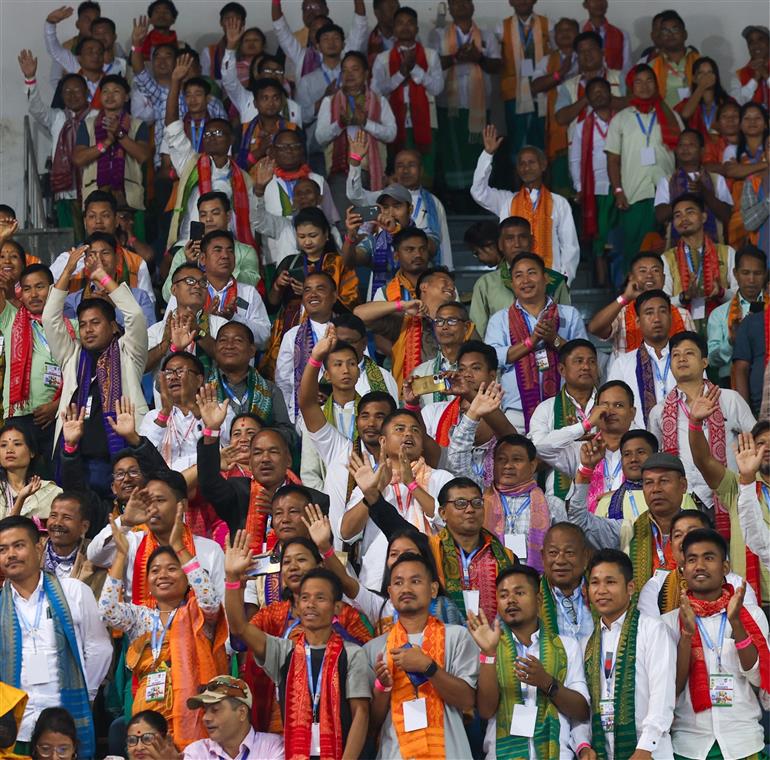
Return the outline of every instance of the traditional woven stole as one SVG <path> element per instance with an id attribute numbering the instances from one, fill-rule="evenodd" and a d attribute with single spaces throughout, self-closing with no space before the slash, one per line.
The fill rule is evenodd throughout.
<path id="1" fill-rule="evenodd" d="M 662 100 L 666 96 L 668 84 L 667 83 L 670 65 L 663 55 L 659 53 L 649 63 L 656 77 L 658 85 L 658 91 Z M 685 69 L 684 73 L 688 85 L 691 85 L 693 81 L 693 65 L 700 55 L 692 50 L 686 52 L 685 63 Z"/>
<path id="2" fill-rule="evenodd" d="M 717 247 L 709 236 L 705 236 L 702 262 L 703 282 L 702 288 L 699 288 L 706 298 L 706 311 L 707 317 L 719 304 L 718 299 L 709 297 L 715 285 L 721 282 L 719 257 Z M 684 293 L 688 290 L 693 273 L 690 272 L 684 241 L 680 239 L 674 251 L 677 271 L 680 284 L 680 292 Z M 695 270 L 695 274 L 698 274 L 699 267 L 696 263 L 693 255 L 693 263 Z M 689 302 L 687 307 L 690 311 L 692 307 Z"/>
<path id="3" fill-rule="evenodd" d="M 391 651 L 409 645 L 408 634 L 399 620 L 393 627 L 388 635 L 386 646 L 386 659 L 388 667 L 393 676 L 393 689 L 391 693 L 391 719 L 396 736 L 398 740 L 401 757 L 440 760 L 446 757 L 444 731 L 444 702 L 430 681 L 421 674 L 409 674 L 394 665 Z M 445 667 L 446 635 L 444 624 L 434 617 L 430 615 L 423 635 L 422 650 L 441 667 Z M 403 703 L 417 698 L 425 698 L 428 723 L 427 728 L 406 732 L 405 727 Z"/>
<path id="4" fill-rule="evenodd" d="M 752 102 L 762 103 L 767 110 L 770 105 L 770 94 L 768 90 L 768 85 L 766 80 L 763 76 L 759 81 L 752 97 Z M 736 75 L 743 87 L 751 81 L 755 77 L 755 71 L 747 65 L 736 71 Z"/>
<path id="5" fill-rule="evenodd" d="M 601 35 L 603 39 L 603 45 L 604 59 L 608 68 L 620 71 L 624 68 L 623 55 L 624 39 L 622 31 L 618 28 L 611 24 L 605 19 L 598 29 L 590 21 L 586 21 L 582 31 L 593 31 Z"/>
<path id="6" fill-rule="evenodd" d="M 560 377 L 558 371 L 558 355 L 551 345 L 546 345 L 545 349 L 547 353 L 549 366 L 543 373 L 538 370 L 534 352 L 529 352 L 515 363 L 515 370 L 525 421 L 525 430 L 529 432 L 529 422 L 535 409 L 543 400 L 556 396 L 560 387 Z M 526 319 L 522 316 L 515 302 L 508 308 L 509 335 L 512 346 L 523 342 L 530 337 L 530 330 Z M 556 304 L 552 303 L 546 307 L 544 316 L 549 320 L 556 323 L 557 332 L 560 319 Z M 540 384 L 542 374 L 542 391 Z"/>
<path id="7" fill-rule="evenodd" d="M 684 169 L 678 168 L 669 179 L 669 197 L 672 202 L 681 195 L 687 192 L 690 179 L 689 175 Z M 707 205 L 706 210 L 707 218 L 703 228 L 706 235 L 712 240 L 717 238 L 718 232 L 717 220 L 712 210 Z M 701 167 L 700 174 L 700 180 L 704 188 L 704 192 L 715 193 L 714 182 L 710 173 Z M 679 240 L 679 234 L 672 224 L 671 229 L 671 234 L 673 242 Z"/>
<path id="8" fill-rule="evenodd" d="M 366 355 L 363 357 L 364 371 L 369 384 L 370 392 L 388 392 L 382 371 L 378 364 L 370 357 Z"/>
<path id="9" fill-rule="evenodd" d="M 392 371 L 400 392 L 404 381 L 422 361 L 422 318 L 418 316 L 407 316 L 403 317 L 402 326 L 398 337 L 392 348 Z M 399 270 L 385 287 L 385 296 L 388 301 L 412 300 L 417 298 L 417 294 L 411 282 Z M 404 290 L 409 297 L 404 299 Z"/>
<path id="10" fill-rule="evenodd" d="M 408 87 L 409 97 L 409 112 L 411 116 L 414 142 L 420 152 L 427 152 L 430 148 L 432 141 L 430 118 L 430 104 L 425 86 L 417 83 L 410 77 L 393 90 L 389 98 L 390 104 L 396 121 L 397 129 L 395 144 L 402 146 L 406 141 L 406 127 L 407 107 L 403 91 Z M 388 61 L 388 69 L 391 77 L 399 71 L 402 61 L 402 56 L 398 45 L 394 45 L 389 54 Z M 428 70 L 427 54 L 424 47 L 418 41 L 415 45 L 415 65 L 420 66 L 424 71 Z"/>
<path id="11" fill-rule="evenodd" d="M 156 603 L 150 592 L 147 577 L 147 563 L 153 551 L 160 546 L 156 537 L 151 531 L 147 530 L 136 551 L 134 559 L 132 579 L 132 604 L 154 608 Z M 196 556 L 193 534 L 189 527 L 184 525 L 183 542 L 185 548 L 192 556 Z"/>
<path id="12" fill-rule="evenodd" d="M 576 409 L 574 404 L 566 392 L 566 385 L 561 390 L 554 398 L 554 429 L 557 430 L 564 428 L 568 417 L 576 416 Z M 554 470 L 554 495 L 561 500 L 566 500 L 567 495 L 572 485 L 572 478 L 558 470 Z"/>
<path id="13" fill-rule="evenodd" d="M 632 539 L 630 543 L 629 554 L 633 565 L 636 588 L 641 589 L 652 576 L 656 569 L 676 570 L 676 564 L 672 553 L 670 540 L 663 548 L 665 565 L 661 565 L 657 552 L 652 550 L 655 539 L 653 532 L 653 522 L 649 511 L 641 514 L 634 522 Z"/>
<path id="14" fill-rule="evenodd" d="M 456 396 L 448 405 L 441 415 L 437 426 L 436 437 L 436 442 L 443 447 L 448 447 L 450 443 L 450 437 L 452 429 L 459 423 L 461 396 Z"/>
<path id="15" fill-rule="evenodd" d="M 687 587 L 686 581 L 682 577 L 677 567 L 668 573 L 661 587 L 657 601 L 661 616 L 680 607 L 680 595 Z"/>
<path id="16" fill-rule="evenodd" d="M 508 760 L 530 760 L 529 737 L 511 736 L 510 731 L 514 706 L 524 704 L 521 684 L 516 676 L 515 669 L 518 650 L 511 631 L 507 624 L 501 621 L 502 634 L 498 645 L 496 666 L 500 695 L 496 717 L 496 757 Z M 537 719 L 533 738 L 536 758 L 558 758 L 560 753 L 560 725 L 558 709 L 542 691 L 537 690 Z M 546 633 L 541 624 L 539 639 L 539 660 L 546 672 L 563 684 L 567 673 L 567 655 L 559 635 Z"/>
<path id="17" fill-rule="evenodd" d="M 532 235 L 532 242 L 531 251 L 538 254 L 543 260 L 547 268 L 552 268 L 553 260 L 553 196 L 549 189 L 541 185 L 536 205 L 533 205 L 528 188 L 523 188 L 516 193 L 511 201 L 509 212 L 510 216 L 517 216 L 525 218 L 530 224 Z"/>
<path id="18" fill-rule="evenodd" d="M 275 534 L 272 530 L 266 535 L 267 520 L 271 513 L 272 497 L 268 495 L 267 489 L 254 477 L 251 482 L 248 508 L 245 527 L 252 540 L 252 553 L 261 553 L 265 551 L 272 551 L 277 541 Z M 287 468 L 285 482 L 296 485 L 302 485 L 300 478 Z"/>
<path id="19" fill-rule="evenodd" d="M 261 148 L 263 139 L 265 139 L 270 143 L 279 132 L 286 129 L 297 130 L 298 126 L 279 117 L 272 132 L 263 132 L 261 115 L 257 115 L 250 123 L 242 125 L 242 139 L 238 153 L 237 162 L 240 167 L 251 174 L 257 161 L 254 153 Z"/>
<path id="20" fill-rule="evenodd" d="M 304 369 L 308 362 L 313 348 L 316 342 L 316 338 L 311 321 L 305 314 L 305 317 L 298 327 L 295 337 L 293 351 L 293 402 L 295 415 L 299 415 L 299 403 L 298 399 L 299 389 Z"/>
<path id="21" fill-rule="evenodd" d="M 250 367 L 246 376 L 247 396 L 247 410 L 257 415 L 265 424 L 270 425 L 273 419 L 272 398 L 272 392 L 267 382 L 257 371 Z M 216 383 L 218 401 L 223 402 L 227 397 L 224 387 L 221 372 L 217 369 L 211 380 Z"/>
<path id="22" fill-rule="evenodd" d="M 42 590 L 47 599 L 54 630 L 57 652 L 58 679 L 60 699 L 74 719 L 80 752 L 85 757 L 95 757 L 95 738 L 92 712 L 71 611 L 60 583 L 55 574 L 42 572 Z M 20 688 L 22 665 L 22 632 L 14 604 L 12 583 L 6 582 L 0 592 L 0 619 L 2 623 L 2 635 L 0 639 L 0 681 Z"/>
<path id="23" fill-rule="evenodd" d="M 588 494 L 588 510 L 593 513 L 595 512 L 599 501 L 608 491 L 611 487 L 614 477 L 610 478 L 608 483 L 606 475 L 605 468 L 608 466 L 604 457 L 594 468 L 589 485 Z"/>
<path id="24" fill-rule="evenodd" d="M 622 520 L 624 517 L 624 498 L 626 493 L 630 491 L 641 491 L 642 487 L 641 481 L 625 480 L 620 487 L 613 492 L 610 501 L 608 508 L 608 513 L 607 517 L 610 519 Z"/>
<path id="25" fill-rule="evenodd" d="M 285 724 L 292 728 L 284 734 L 286 760 L 306 760 L 310 755 L 312 725 L 314 721 L 312 699 L 308 686 L 309 677 L 305 652 L 305 636 L 303 632 L 298 639 L 292 654 L 286 680 Z M 320 679 L 320 700 L 318 720 L 320 724 L 320 759 L 325 760 L 339 760 L 342 756 L 344 741 L 340 706 L 342 690 L 339 666 L 344 647 L 343 638 L 336 633 L 332 633 L 326 645 Z"/>
<path id="26" fill-rule="evenodd" d="M 663 439 L 663 450 L 675 456 L 680 456 L 680 450 L 678 436 L 678 416 L 680 411 L 678 397 L 678 391 L 676 387 L 665 397 L 661 424 Z M 706 421 L 709 432 L 708 441 L 711 455 L 724 466 L 727 467 L 727 456 L 725 419 L 720 406 L 717 406 L 714 412 Z M 715 519 L 716 528 L 729 543 L 730 537 L 730 525 L 729 512 L 714 493 Z M 704 380 L 707 393 L 714 385 L 709 381 Z M 683 400 L 683 411 L 689 419 L 689 412 Z"/>
<path id="27" fill-rule="evenodd" d="M 635 750 L 637 742 L 635 710 L 635 688 L 637 637 L 640 614 L 634 597 L 626 614 L 616 652 L 614 683 L 614 755 L 618 760 L 630 757 Z M 587 644 L 585 654 L 585 670 L 592 710 L 592 745 L 598 756 L 604 758 L 607 754 L 607 738 L 601 723 L 600 706 L 602 695 L 600 674 L 603 667 L 602 654 L 601 620 L 597 620 L 594 630 Z"/>
<path id="28" fill-rule="evenodd" d="M 637 350 L 636 367 L 635 372 L 636 382 L 642 406 L 643 418 L 646 427 L 648 425 L 649 415 L 651 411 L 657 402 L 655 390 L 655 380 L 653 372 L 653 364 L 645 345 L 643 344 Z"/>
<path id="29" fill-rule="evenodd" d="M 542 558 L 542 552 L 544 537 L 551 523 L 550 510 L 545 495 L 533 479 L 527 483 L 517 488 L 501 491 L 494 484 L 484 490 L 484 527 L 503 543 L 506 530 L 506 512 L 503 500 L 507 498 L 513 498 L 529 495 L 530 499 L 530 521 L 527 539 L 527 562 L 541 572 L 543 571 Z"/>
<path id="30" fill-rule="evenodd" d="M 531 91 L 529 78 L 520 75 L 519 70 L 520 63 L 526 56 L 532 42 L 534 49 L 534 66 L 540 61 L 544 54 L 550 52 L 547 18 L 533 13 L 530 17 L 530 26 L 523 44 L 524 28 L 517 15 L 506 18 L 503 23 L 502 55 L 503 59 L 503 70 L 501 74 L 501 90 L 505 101 L 516 99 L 516 114 L 525 114 L 534 111 L 534 103 Z"/>
<path id="31" fill-rule="evenodd" d="M 633 305 L 628 305 L 623 307 L 623 316 L 626 334 L 626 347 L 625 351 L 629 352 L 641 347 L 643 340 L 639 323 L 638 316 Z M 671 325 L 669 335 L 671 337 L 685 330 L 684 322 L 678 307 L 670 304 L 671 318 Z"/>
<path id="32" fill-rule="evenodd" d="M 486 120 L 486 95 L 483 71 L 478 63 L 471 63 L 468 86 L 469 102 L 468 124 L 469 142 L 479 142 Z M 445 73 L 445 83 L 444 92 L 450 118 L 456 118 L 460 109 L 459 82 L 456 66 L 452 66 Z M 459 48 L 459 37 L 462 33 L 453 22 L 447 26 L 442 39 L 441 56 L 454 56 Z M 483 51 L 483 43 L 480 29 L 474 22 L 471 26 L 470 33 L 470 40 L 479 52 Z"/>

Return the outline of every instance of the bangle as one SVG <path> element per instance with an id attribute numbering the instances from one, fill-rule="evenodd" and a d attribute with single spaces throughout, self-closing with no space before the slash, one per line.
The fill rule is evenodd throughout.
<path id="1" fill-rule="evenodd" d="M 241 582 L 239 581 L 235 581 L 231 582 L 226 580 L 225 584 L 225 588 L 231 590 L 239 590 L 241 587 Z"/>
<path id="2" fill-rule="evenodd" d="M 105 274 L 105 276 L 99 280 L 99 284 L 103 287 L 106 287 L 112 280 L 111 276 L 107 274 Z"/>
<path id="3" fill-rule="evenodd" d="M 409 494 L 413 494 L 413 493 L 419 486 L 418 480 L 414 480 L 406 486 L 409 493 Z"/>
<path id="4" fill-rule="evenodd" d="M 560 71 L 554 71 L 552 74 L 554 81 L 559 82 L 561 81 L 561 76 L 559 72 Z"/>
<path id="5" fill-rule="evenodd" d="M 32 86 L 36 84 L 36 78 L 31 78 L 33 79 L 25 79 L 24 81 L 26 86 Z"/>
<path id="6" fill-rule="evenodd" d="M 364 158 L 362 156 L 356 153 L 350 152 L 349 154 L 349 158 L 353 160 L 361 162 Z"/>
<path id="7" fill-rule="evenodd" d="M 396 312 L 402 312 L 404 308 L 402 299 L 398 299 L 395 303 L 396 307 Z"/>
<path id="8" fill-rule="evenodd" d="M 532 350 L 534 345 L 532 340 L 529 336 L 524 340 L 524 344 L 530 352 Z"/>
<path id="9" fill-rule="evenodd" d="M 616 298 L 616 302 L 623 307 L 627 305 L 630 301 L 622 294 L 621 294 Z"/>
<path id="10" fill-rule="evenodd" d="M 170 415 L 165 414 L 161 411 L 159 411 L 156 417 L 156 422 L 160 423 L 160 424 L 164 425 L 168 422 Z"/>
<path id="11" fill-rule="evenodd" d="M 589 748 L 587 749 L 591 749 L 591 745 L 586 742 L 582 742 L 576 749 L 576 753 L 579 757 L 580 752 L 584 749 Z"/>
<path id="12" fill-rule="evenodd" d="M 170 353 L 176 353 L 181 351 L 184 350 L 177 346 L 172 342 L 171 342 L 169 346 L 169 349 Z"/>
<path id="13" fill-rule="evenodd" d="M 70 444 L 65 442 L 64 445 L 64 449 L 65 453 L 70 454 L 72 454 L 76 452 L 78 448 L 78 444 Z"/>
<path id="14" fill-rule="evenodd" d="M 741 650 L 745 649 L 753 644 L 753 638 L 749 635 L 743 640 L 739 642 L 735 642 L 735 647 L 737 650 Z"/>
<path id="15" fill-rule="evenodd" d="M 138 52 L 136 53 L 142 52 L 142 50 L 141 46 L 137 46 L 132 44 L 131 49 L 132 52 Z"/>
<path id="16" fill-rule="evenodd" d="M 411 403 L 404 403 L 404 408 L 410 411 L 417 412 L 419 412 L 421 409 L 419 404 Z"/>
<path id="17" fill-rule="evenodd" d="M 308 364 L 312 367 L 319 369 L 323 366 L 322 362 L 316 359 L 311 356 L 311 357 L 308 358 Z"/>
<path id="18" fill-rule="evenodd" d="M 335 553 L 335 551 L 333 545 L 327 550 L 327 551 L 322 554 L 322 558 L 324 559 L 328 559 L 332 557 Z"/>
<path id="19" fill-rule="evenodd" d="M 578 469 L 578 474 L 579 474 L 585 477 L 592 477 L 594 472 L 591 468 L 586 466 L 581 463 Z"/>
<path id="20" fill-rule="evenodd" d="M 688 422 L 688 428 L 689 430 L 698 431 L 702 431 L 703 427 L 703 423 L 699 421 L 694 423 L 691 419 Z"/>
<path id="21" fill-rule="evenodd" d="M 614 188 L 614 194 L 619 194 L 624 192 L 622 187 L 618 187 Z"/>
<path id="22" fill-rule="evenodd" d="M 101 155 L 105 153 L 107 149 L 103 142 L 102 143 L 101 141 L 96 143 L 96 147 L 98 151 Z"/>
<path id="23" fill-rule="evenodd" d="M 481 653 L 479 656 L 479 660 L 480 664 L 486 664 L 490 665 L 495 664 L 496 660 L 496 656 L 488 656 Z"/>
<path id="24" fill-rule="evenodd" d="M 221 430 L 215 430 L 207 427 L 203 429 L 202 433 L 204 437 L 213 438 L 219 438 L 221 434 Z"/>
<path id="25" fill-rule="evenodd" d="M 387 687 L 382 684 L 378 677 L 374 682 L 374 686 L 376 690 L 382 693 L 386 693 L 392 691 L 392 686 Z"/>

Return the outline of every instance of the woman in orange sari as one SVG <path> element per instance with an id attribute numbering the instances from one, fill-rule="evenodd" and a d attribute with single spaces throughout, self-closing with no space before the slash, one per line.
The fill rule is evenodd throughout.
<path id="1" fill-rule="evenodd" d="M 147 582 L 151 597 L 149 604 L 143 605 L 121 602 L 128 545 L 125 535 L 110 517 L 117 552 L 99 601 L 100 612 L 107 624 L 126 633 L 129 643 L 125 664 L 133 673 L 132 692 L 133 696 L 132 715 L 148 709 L 161 713 L 168 722 L 175 745 L 180 749 L 208 735 L 202 723 L 202 711 L 189 711 L 186 706 L 187 699 L 197 693 L 198 685 L 228 671 L 224 645 L 228 633 L 219 595 L 212 586 L 207 572 L 184 546 L 181 507 L 170 540 L 170 546 L 158 546 L 147 560 Z"/>

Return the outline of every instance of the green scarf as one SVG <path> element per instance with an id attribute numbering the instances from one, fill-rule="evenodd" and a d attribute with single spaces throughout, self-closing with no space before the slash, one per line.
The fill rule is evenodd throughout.
<path id="1" fill-rule="evenodd" d="M 566 426 L 566 418 L 576 415 L 576 409 L 574 404 L 571 399 L 567 396 L 566 388 L 562 387 L 561 392 L 555 396 L 554 403 L 554 429 L 560 429 Z M 566 497 L 572 485 L 572 480 L 570 477 L 558 470 L 554 470 L 554 495 L 562 500 L 566 500 Z"/>
<path id="2" fill-rule="evenodd" d="M 246 377 L 247 393 L 247 404 L 244 410 L 257 415 L 267 426 L 273 422 L 272 394 L 268 382 L 251 366 Z M 217 393 L 218 401 L 222 402 L 227 397 L 220 372 L 217 368 L 211 376 L 211 381 L 217 383 Z"/>
<path id="3" fill-rule="evenodd" d="M 530 760 L 528 737 L 511 736 L 510 729 L 514 706 L 523 704 L 521 685 L 515 673 L 515 664 L 518 652 L 512 633 L 507 625 L 501 621 L 502 635 L 498 646 L 496 666 L 500 692 L 500 696 L 496 718 L 496 757 L 508 760 Z M 534 737 L 535 757 L 545 760 L 560 757 L 560 725 L 558 709 L 545 694 L 537 690 L 537 719 Z M 539 643 L 539 659 L 545 671 L 563 684 L 567 671 L 567 656 L 561 639 L 543 629 L 541 620 Z"/>
<path id="4" fill-rule="evenodd" d="M 389 393 L 380 366 L 370 357 L 365 355 L 363 359 L 364 369 L 369 384 L 370 392 L 382 392 Z"/>
<path id="5" fill-rule="evenodd" d="M 333 394 L 329 394 L 322 408 L 323 413 L 326 421 L 336 429 L 345 437 L 347 431 L 341 430 L 337 427 L 337 420 L 334 414 L 334 407 Z M 359 437 L 357 426 L 355 423 L 357 417 L 359 404 L 361 398 L 357 392 L 354 399 L 353 428 L 353 437 L 352 441 L 355 450 L 357 446 L 358 437 Z"/>
<path id="6" fill-rule="evenodd" d="M 652 576 L 653 561 L 652 552 L 652 530 L 649 512 L 645 511 L 635 520 L 633 527 L 633 534 L 630 544 L 629 553 L 634 569 L 634 579 L 637 589 L 641 589 Z"/>
<path id="7" fill-rule="evenodd" d="M 635 693 L 637 634 L 640 614 L 634 597 L 631 602 L 621 632 L 616 655 L 614 679 L 614 756 L 620 760 L 630 757 L 635 750 L 637 742 L 635 710 Z M 592 745 L 599 758 L 606 757 L 606 748 L 607 738 L 601 723 L 600 704 L 603 695 L 601 687 L 601 671 L 604 666 L 602 648 L 601 621 L 597 620 L 594 630 L 587 644 L 585 654 L 585 673 L 591 699 L 592 719 Z"/>
<path id="8" fill-rule="evenodd" d="M 542 632 L 551 637 L 559 635 L 558 616 L 555 599 L 549 583 L 544 574 L 541 578 L 540 587 L 543 601 L 540 610 L 540 627 Z"/>

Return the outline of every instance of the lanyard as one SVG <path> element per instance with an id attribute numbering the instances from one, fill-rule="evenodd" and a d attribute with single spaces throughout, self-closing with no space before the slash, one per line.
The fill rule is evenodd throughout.
<path id="1" fill-rule="evenodd" d="M 644 123 L 639 113 L 637 111 L 635 115 L 641 131 L 644 136 L 646 140 L 646 146 L 649 147 L 651 134 L 657 119 L 657 112 L 653 112 L 653 114 L 647 129 L 645 129 Z"/>
<path id="2" fill-rule="evenodd" d="M 508 497 L 503 494 L 501 494 L 502 501 L 505 513 L 506 521 L 506 527 L 510 520 L 510 522 L 513 527 L 520 516 L 531 504 L 531 494 L 527 494 L 526 498 L 521 505 L 515 512 L 511 509 L 509 507 Z"/>
<path id="3" fill-rule="evenodd" d="M 405 510 L 400 490 L 401 483 L 391 484 L 396 497 L 398 510 L 401 515 L 405 517 Z M 407 491 L 407 496 L 406 509 L 408 509 L 411 503 L 412 497 L 412 492 Z"/>
<path id="4" fill-rule="evenodd" d="M 695 282 L 697 283 L 700 281 L 703 270 L 705 255 L 701 257 L 697 273 L 695 273 L 695 268 L 691 250 L 689 246 L 685 244 L 686 263 L 691 274 L 695 274 Z"/>
<path id="5" fill-rule="evenodd" d="M 760 486 L 765 500 L 765 504 L 770 508 L 770 490 L 767 485 L 766 486 L 763 482 Z"/>
<path id="6" fill-rule="evenodd" d="M 25 614 L 17 607 L 16 610 L 19 621 L 24 629 L 25 632 L 34 639 L 38 632 L 40 625 L 45 598 L 45 593 L 42 587 L 39 590 L 36 606 L 34 622 L 32 626 L 30 626 Z"/>
<path id="7" fill-rule="evenodd" d="M 702 622 L 701 618 L 696 616 L 696 622 L 703 641 L 707 648 L 711 650 L 715 655 L 717 659 L 717 667 L 719 672 L 722 672 L 722 668 L 721 661 L 727 613 L 723 610 L 721 616 L 718 638 L 718 648 L 712 641 L 705 627 Z"/>
<path id="8" fill-rule="evenodd" d="M 298 617 L 290 623 L 282 635 L 282 639 L 288 639 L 293 629 L 297 627 L 301 621 Z"/>
<path id="9" fill-rule="evenodd" d="M 636 502 L 635 495 L 633 491 L 628 491 L 628 494 L 634 516 L 635 519 L 639 517 L 639 513 L 638 508 Z"/>
<path id="10" fill-rule="evenodd" d="M 687 406 L 685 402 L 680 397 L 677 403 L 680 408 L 688 420 L 690 419 L 690 411 Z"/>
<path id="11" fill-rule="evenodd" d="M 232 401 L 238 404 L 239 407 L 243 407 L 244 405 L 251 406 L 251 397 L 254 389 L 249 389 L 247 381 L 247 388 L 242 398 L 237 398 L 234 392 L 225 379 L 221 377 L 221 383 L 225 392 Z"/>
<path id="12" fill-rule="evenodd" d="M 534 28 L 534 19 L 531 19 L 532 23 L 527 27 L 519 18 L 518 21 L 519 33 L 522 44 L 522 52 L 525 58 L 526 56 L 526 52 L 531 42 Z"/>
<path id="13" fill-rule="evenodd" d="M 716 112 L 716 103 L 712 103 L 711 108 L 707 116 L 706 108 L 705 104 L 701 104 L 702 115 L 707 131 L 711 131 L 711 126 L 713 122 Z"/>
<path id="14" fill-rule="evenodd" d="M 670 351 L 666 358 L 665 367 L 664 372 L 662 376 L 657 362 L 653 356 L 651 364 L 652 363 L 657 380 L 661 383 L 663 392 L 665 395 L 666 384 L 670 369 L 671 359 L 671 354 Z"/>
<path id="15" fill-rule="evenodd" d="M 525 319 L 530 336 L 531 335 L 537 323 L 537 319 L 532 317 L 525 309 L 519 307 L 521 312 Z M 534 325 L 532 321 L 532 320 L 534 320 Z"/>
<path id="16" fill-rule="evenodd" d="M 174 414 L 172 409 L 172 414 L 168 422 L 168 430 L 173 444 L 175 443 L 179 451 L 179 456 L 182 455 L 183 442 L 192 440 L 194 442 L 196 441 L 190 438 L 193 428 L 198 421 L 193 414 L 192 419 L 186 430 L 181 432 L 177 428 L 174 418 Z"/>
<path id="17" fill-rule="evenodd" d="M 406 671 L 406 674 L 413 686 L 415 691 L 415 698 L 417 698 L 419 686 L 427 682 L 428 678 L 423 673 L 419 673 Z M 412 647 L 411 643 L 407 641 L 402 648 L 407 649 Z"/>
<path id="18" fill-rule="evenodd" d="M 200 147 L 206 122 L 205 120 L 199 120 L 197 132 L 196 129 L 196 121 L 191 119 L 190 123 L 191 139 L 192 144 L 196 152 L 200 152 Z"/>
<path id="19" fill-rule="evenodd" d="M 152 624 L 151 637 L 151 649 L 153 657 L 153 663 L 157 662 L 167 632 L 172 622 L 176 612 L 176 609 L 171 612 L 165 625 L 160 632 L 160 611 L 156 609 Z"/>
<path id="20" fill-rule="evenodd" d="M 606 685 L 605 685 L 607 697 L 610 697 L 613 690 L 612 688 L 614 673 L 616 665 L 616 650 L 606 650 L 605 652 L 603 645 L 604 634 L 602 631 L 601 640 L 603 655 L 602 659 Z"/>
<path id="21" fill-rule="evenodd" d="M 473 550 L 470 554 L 466 554 L 462 547 L 457 547 L 459 548 L 462 567 L 463 581 L 464 587 L 470 587 L 470 564 L 481 548 L 479 547 Z"/>
<path id="22" fill-rule="evenodd" d="M 609 466 L 606 458 L 603 460 L 604 476 L 606 486 L 610 491 L 612 485 L 620 472 L 622 465 L 622 459 L 619 460 L 615 468 L 611 478 L 610 479 Z"/>
<path id="23" fill-rule="evenodd" d="M 659 563 L 660 568 L 666 568 L 667 564 L 664 552 L 664 538 L 657 527 L 655 523 L 651 521 L 651 526 L 655 548 Z"/>
<path id="24" fill-rule="evenodd" d="M 351 414 L 351 418 L 348 432 L 344 434 L 344 410 L 340 410 L 337 414 L 337 428 L 348 440 L 352 441 L 354 436 L 355 426 L 355 413 Z"/>
<path id="25" fill-rule="evenodd" d="M 50 348 L 42 326 L 36 321 L 32 321 L 32 329 L 35 334 L 43 344 L 50 355 Z"/>
<path id="26" fill-rule="evenodd" d="M 316 682 L 313 682 L 311 656 L 311 650 L 309 645 L 305 644 L 305 653 L 309 692 L 312 698 L 313 706 L 313 723 L 318 722 L 321 691 L 321 682 L 326 652 L 325 650 Z"/>
<path id="27" fill-rule="evenodd" d="M 323 75 L 326 82 L 327 86 L 331 84 L 332 78 L 330 75 L 330 69 L 329 71 L 323 62 L 321 65 L 321 71 Z M 341 80 L 341 69 L 336 76 L 336 85 L 339 87 Z"/>
<path id="28" fill-rule="evenodd" d="M 422 193 L 420 193 L 417 198 L 411 218 L 413 222 L 417 223 L 417 222 L 422 205 Z"/>
<path id="29" fill-rule="evenodd" d="M 570 625 L 575 633 L 579 632 L 581 627 L 582 610 L 581 587 L 576 588 L 576 601 L 562 593 L 556 597 L 567 619 L 568 624 Z"/>

